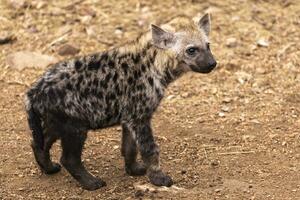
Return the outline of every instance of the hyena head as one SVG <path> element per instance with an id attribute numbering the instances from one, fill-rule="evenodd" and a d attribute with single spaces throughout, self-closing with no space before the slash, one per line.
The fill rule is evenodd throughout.
<path id="1" fill-rule="evenodd" d="M 197 23 L 190 22 L 189 24 L 183 26 L 179 31 L 173 32 L 167 31 L 155 25 L 151 25 L 152 33 L 152 44 L 158 48 L 170 51 L 174 54 L 180 66 L 184 67 L 187 70 L 191 70 L 197 72 L 204 73 L 208 73 L 216 67 L 217 63 L 212 54 L 209 43 L 210 22 L 210 18 L 209 14 L 205 14 Z"/>

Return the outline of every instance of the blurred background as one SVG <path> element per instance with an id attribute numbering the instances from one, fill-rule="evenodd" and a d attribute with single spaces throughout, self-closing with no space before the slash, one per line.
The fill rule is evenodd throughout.
<path id="1" fill-rule="evenodd" d="M 0 0 L 0 7 L 0 167 L 0 199 L 171 199 L 300 199 L 300 117 L 300 63 L 300 2 L 296 0 L 168 0 L 161 1 L 131 0 L 58 0 Z M 143 32 L 147 31 L 151 22 L 161 26 L 179 18 L 196 18 L 207 12 L 212 14 L 211 48 L 218 62 L 218 68 L 208 75 L 189 73 L 171 85 L 153 120 L 155 136 L 161 150 L 161 164 L 164 170 L 173 177 L 176 186 L 171 188 L 158 188 L 148 185 L 146 177 L 130 177 L 125 174 L 122 158 L 120 154 L 120 128 L 116 127 L 90 133 L 84 154 L 84 161 L 89 170 L 106 181 L 108 186 L 93 192 L 83 191 L 74 180 L 64 171 L 52 176 L 42 175 L 35 163 L 30 148 L 30 137 L 23 105 L 23 94 L 29 87 L 45 70 L 49 64 L 71 57 L 96 52 L 115 47 L 134 39 Z M 58 143 L 53 150 L 54 160 L 59 160 L 60 148 Z"/>

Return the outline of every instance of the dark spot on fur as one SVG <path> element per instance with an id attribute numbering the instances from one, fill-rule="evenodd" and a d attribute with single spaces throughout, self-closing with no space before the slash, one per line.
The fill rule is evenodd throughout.
<path id="1" fill-rule="evenodd" d="M 49 98 L 50 102 L 55 103 L 56 99 L 57 99 L 55 91 L 52 87 L 50 87 L 47 94 L 48 98 Z"/>
<path id="2" fill-rule="evenodd" d="M 101 64 L 103 62 L 106 62 L 108 59 L 108 53 L 106 52 L 102 54 L 100 60 Z"/>
<path id="3" fill-rule="evenodd" d="M 91 60 L 88 64 L 88 69 L 91 70 L 98 70 L 99 69 L 101 65 L 100 66 L 100 61 L 95 59 L 96 60 Z"/>
<path id="4" fill-rule="evenodd" d="M 148 77 L 148 81 L 151 86 L 153 87 L 154 82 L 153 84 L 153 78 L 152 77 Z"/>
<path id="5" fill-rule="evenodd" d="M 58 89 L 57 88 L 56 93 L 59 98 L 59 99 L 63 100 L 66 94 L 63 90 Z M 62 100 L 62 102 L 63 102 L 63 101 Z"/>
<path id="6" fill-rule="evenodd" d="M 133 83 L 133 78 L 131 77 L 129 77 L 128 80 L 127 80 L 129 85 L 132 85 Z"/>
<path id="7" fill-rule="evenodd" d="M 143 84 L 139 84 L 138 86 L 137 84 L 137 90 L 141 91 L 145 89 L 145 86 Z"/>
<path id="8" fill-rule="evenodd" d="M 125 74 L 126 76 L 127 74 L 127 72 L 129 67 L 127 63 L 122 63 L 122 65 L 121 66 Z"/>
<path id="9" fill-rule="evenodd" d="M 95 77 L 92 83 L 94 87 L 97 87 L 98 85 L 98 79 L 96 78 Z"/>
<path id="10" fill-rule="evenodd" d="M 106 73 L 106 69 L 107 68 L 103 67 L 102 66 L 101 71 L 104 75 Z"/>
<path id="11" fill-rule="evenodd" d="M 148 107 L 145 108 L 145 113 L 149 113 L 150 112 L 150 108 Z"/>
<path id="12" fill-rule="evenodd" d="M 146 63 L 148 69 L 149 68 L 151 67 L 151 63 L 148 59 L 147 61 L 147 65 Z"/>
<path id="13" fill-rule="evenodd" d="M 113 93 L 109 95 L 111 96 L 110 97 L 109 96 L 110 100 L 112 100 L 112 101 L 116 99 L 116 95 Z"/>
<path id="14" fill-rule="evenodd" d="M 101 92 L 97 92 L 97 97 L 101 99 L 103 98 L 103 92 L 99 91 Z"/>
<path id="15" fill-rule="evenodd" d="M 77 80 L 76 86 L 77 90 L 80 90 L 80 86 L 82 81 L 83 81 L 83 75 L 80 75 Z"/>
<path id="16" fill-rule="evenodd" d="M 109 82 L 111 78 L 111 74 L 109 73 L 108 73 L 105 78 L 104 81 L 108 83 Z"/>
<path id="17" fill-rule="evenodd" d="M 109 60 L 108 65 L 108 66 L 113 68 L 114 66 L 115 68 L 115 62 L 113 60 Z"/>
<path id="18" fill-rule="evenodd" d="M 85 88 L 84 91 L 84 96 L 88 97 L 87 96 L 89 95 L 90 91 L 90 89 L 89 88 Z"/>
<path id="19" fill-rule="evenodd" d="M 147 71 L 146 70 L 146 67 L 143 63 L 141 66 L 142 73 L 143 72 Z"/>
<path id="20" fill-rule="evenodd" d="M 97 94 L 97 88 L 93 88 L 92 90 L 91 88 L 91 93 L 96 96 Z"/>
<path id="21" fill-rule="evenodd" d="M 155 88 L 155 91 L 159 98 L 161 99 L 163 97 L 162 94 L 158 88 Z"/>
<path id="22" fill-rule="evenodd" d="M 67 73 L 64 72 L 60 74 L 60 79 L 63 79 L 61 80 L 66 79 L 67 79 L 71 76 Z"/>
<path id="23" fill-rule="evenodd" d="M 68 90 L 72 90 L 73 88 L 70 82 L 69 81 L 66 85 L 66 89 Z"/>
<path id="24" fill-rule="evenodd" d="M 76 71 L 80 71 L 80 70 L 82 66 L 82 65 L 81 61 L 77 60 L 75 62 L 75 67 Z"/>
<path id="25" fill-rule="evenodd" d="M 132 72 L 134 73 L 134 78 L 137 79 L 138 79 L 138 72 L 136 71 Z"/>
<path id="26" fill-rule="evenodd" d="M 132 57 L 133 61 L 135 64 L 139 63 L 141 59 L 140 54 L 137 53 L 135 56 L 133 53 Z"/>
<path id="27" fill-rule="evenodd" d="M 101 80 L 103 81 L 100 81 L 100 85 L 102 88 L 107 89 L 108 85 L 108 84 L 105 80 Z"/>
<path id="28" fill-rule="evenodd" d="M 115 91 L 118 96 L 122 95 L 122 91 L 120 90 L 119 85 L 116 84 L 114 90 L 115 88 Z"/>
<path id="29" fill-rule="evenodd" d="M 113 77 L 113 81 L 116 82 L 119 76 L 118 73 L 115 73 Z"/>

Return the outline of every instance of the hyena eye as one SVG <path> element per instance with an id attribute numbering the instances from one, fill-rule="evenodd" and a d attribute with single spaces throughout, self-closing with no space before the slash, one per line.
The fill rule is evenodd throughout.
<path id="1" fill-rule="evenodd" d="M 191 47 L 187 49 L 186 52 L 187 54 L 193 56 L 196 52 L 198 49 L 194 47 Z"/>
<path id="2" fill-rule="evenodd" d="M 207 49 L 210 50 L 210 43 L 205 44 L 207 45 Z"/>

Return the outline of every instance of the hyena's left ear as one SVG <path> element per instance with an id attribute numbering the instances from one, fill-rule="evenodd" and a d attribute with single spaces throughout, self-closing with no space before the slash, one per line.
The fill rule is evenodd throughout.
<path id="1" fill-rule="evenodd" d="M 159 27 L 155 25 L 151 24 L 152 37 L 152 41 L 153 45 L 159 48 L 165 49 L 169 49 L 170 48 L 174 45 L 175 41 L 175 39 L 174 34 L 166 31 Z"/>
<path id="2" fill-rule="evenodd" d="M 209 36 L 210 30 L 210 25 L 211 23 L 210 16 L 207 12 L 199 21 L 198 23 L 199 27 L 199 28 L 203 30 L 207 36 Z"/>

